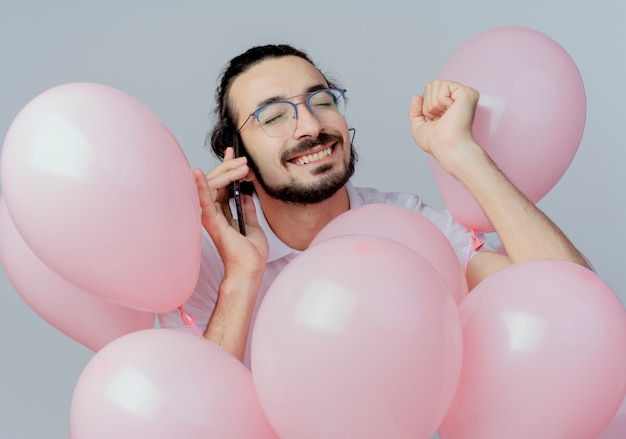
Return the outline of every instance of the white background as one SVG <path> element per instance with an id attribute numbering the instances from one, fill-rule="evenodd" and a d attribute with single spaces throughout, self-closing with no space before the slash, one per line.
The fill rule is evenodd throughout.
<path id="1" fill-rule="evenodd" d="M 587 123 L 580 149 L 564 177 L 539 204 L 582 251 L 625 303 L 626 285 L 622 252 L 626 245 L 626 192 L 625 92 L 626 67 L 626 7 L 622 0 L 533 0 L 517 1 L 493 0 L 417 2 L 387 0 L 376 4 L 317 0 L 312 2 L 276 1 L 225 2 L 148 0 L 95 2 L 87 1 L 0 0 L 0 135 L 4 138 L 14 117 L 29 100 L 49 88 L 66 82 L 83 81 L 99 82 L 122 89 L 151 107 L 177 137 L 192 166 L 210 170 L 214 161 L 202 143 L 211 123 L 210 117 L 217 74 L 231 57 L 253 45 L 271 42 L 287 42 L 306 50 L 323 70 L 339 80 L 350 92 L 349 123 L 357 129 L 356 145 L 361 156 L 354 182 L 382 189 L 420 193 L 432 206 L 443 207 L 424 154 L 411 141 L 406 115 L 411 96 L 421 90 L 458 46 L 477 33 L 499 26 L 520 25 L 544 32 L 562 45 L 573 58 L 583 77 L 587 95 Z M 0 268 L 0 439 L 66 438 L 70 403 L 74 385 L 93 353 L 51 327 L 25 305 Z"/>

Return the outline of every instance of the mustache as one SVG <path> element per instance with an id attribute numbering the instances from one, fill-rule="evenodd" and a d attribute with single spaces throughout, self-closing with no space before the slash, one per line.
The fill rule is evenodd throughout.
<path id="1" fill-rule="evenodd" d="M 282 161 L 285 162 L 295 155 L 304 153 L 317 146 L 322 145 L 328 143 L 343 143 L 343 137 L 338 134 L 320 132 L 317 137 L 313 139 L 309 138 L 303 140 L 295 145 L 291 148 L 283 152 L 281 156 Z"/>

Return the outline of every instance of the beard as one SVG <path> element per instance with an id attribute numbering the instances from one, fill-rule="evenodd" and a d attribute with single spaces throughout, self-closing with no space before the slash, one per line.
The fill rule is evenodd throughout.
<path id="1" fill-rule="evenodd" d="M 346 184 L 355 172 L 355 166 L 358 156 L 352 143 L 350 143 L 350 156 L 344 170 L 333 171 L 330 164 L 321 165 L 312 171 L 314 175 L 321 176 L 318 180 L 312 183 L 302 183 L 292 177 L 288 183 L 280 185 L 269 185 L 256 163 L 249 154 L 247 154 L 249 166 L 255 175 L 260 186 L 271 198 L 288 203 L 300 205 L 309 205 L 321 203 L 331 197 Z M 321 132 L 316 139 L 307 139 L 299 143 L 287 153 L 282 154 L 284 163 L 290 155 L 304 153 L 315 146 L 331 142 L 337 142 L 336 148 L 344 148 L 342 136 Z"/>

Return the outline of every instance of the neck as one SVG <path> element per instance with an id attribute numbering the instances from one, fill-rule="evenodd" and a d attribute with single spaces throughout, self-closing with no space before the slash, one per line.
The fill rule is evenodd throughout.
<path id="1" fill-rule="evenodd" d="M 342 213 L 346 212 L 350 206 L 347 190 L 344 186 L 329 199 L 317 204 L 307 205 L 300 205 L 288 203 L 273 199 L 262 191 L 256 191 L 263 210 L 264 215 L 268 223 L 278 238 L 291 248 L 302 251 L 306 249 L 314 238 L 329 222 Z"/>

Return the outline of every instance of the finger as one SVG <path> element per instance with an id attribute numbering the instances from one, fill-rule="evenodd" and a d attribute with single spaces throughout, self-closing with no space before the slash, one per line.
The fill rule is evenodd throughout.
<path id="1" fill-rule="evenodd" d="M 249 168 L 247 165 L 247 160 L 244 156 L 236 159 L 232 159 L 222 163 L 206 175 L 206 177 L 210 187 L 218 189 L 227 186 L 236 180 L 241 180 L 248 174 Z"/>
<path id="2" fill-rule="evenodd" d="M 193 173 L 197 187 L 200 205 L 202 209 L 202 215 L 211 216 L 215 214 L 215 210 L 214 201 L 213 197 L 211 193 L 211 189 L 209 185 L 205 175 L 202 171 L 198 169 L 194 169 Z"/>
<path id="3" fill-rule="evenodd" d="M 233 216 L 229 205 L 230 191 L 225 188 L 218 191 L 218 195 L 215 202 L 216 206 L 219 206 L 220 209 L 225 218 L 229 221 L 229 223 L 233 224 Z"/>
<path id="4" fill-rule="evenodd" d="M 464 86 L 457 84 L 453 84 L 450 94 L 451 98 L 454 102 L 461 100 L 466 102 L 470 105 L 475 106 L 478 102 L 480 96 L 479 91 L 475 89 L 470 87 Z"/>
<path id="5" fill-rule="evenodd" d="M 233 196 L 233 189 L 231 185 L 227 185 L 227 186 L 222 187 L 215 190 L 215 195 L 214 202 L 217 203 L 227 204 L 229 199 Z"/>
<path id="6" fill-rule="evenodd" d="M 233 159 L 234 157 L 234 148 L 232 147 L 227 147 L 224 152 L 224 161 Z"/>
<path id="7" fill-rule="evenodd" d="M 247 158 L 242 156 L 242 157 L 226 159 L 220 163 L 207 174 L 207 178 L 210 178 L 211 175 L 219 174 L 238 167 L 243 164 L 247 164 Z"/>
<path id="8" fill-rule="evenodd" d="M 450 82 L 446 81 L 433 81 L 425 86 L 423 112 L 426 117 L 431 120 L 435 120 L 443 116 L 447 110 L 454 102 L 451 96 Z"/>
<path id="9" fill-rule="evenodd" d="M 257 227 L 259 226 L 257 217 L 256 212 L 256 208 L 252 196 L 248 195 L 242 195 L 242 201 L 244 216 L 244 221 L 247 226 L 253 227 Z"/>
<path id="10" fill-rule="evenodd" d="M 417 95 L 412 98 L 409 109 L 408 114 L 409 121 L 412 129 L 414 129 L 427 122 L 422 110 L 423 104 L 423 97 Z"/>

